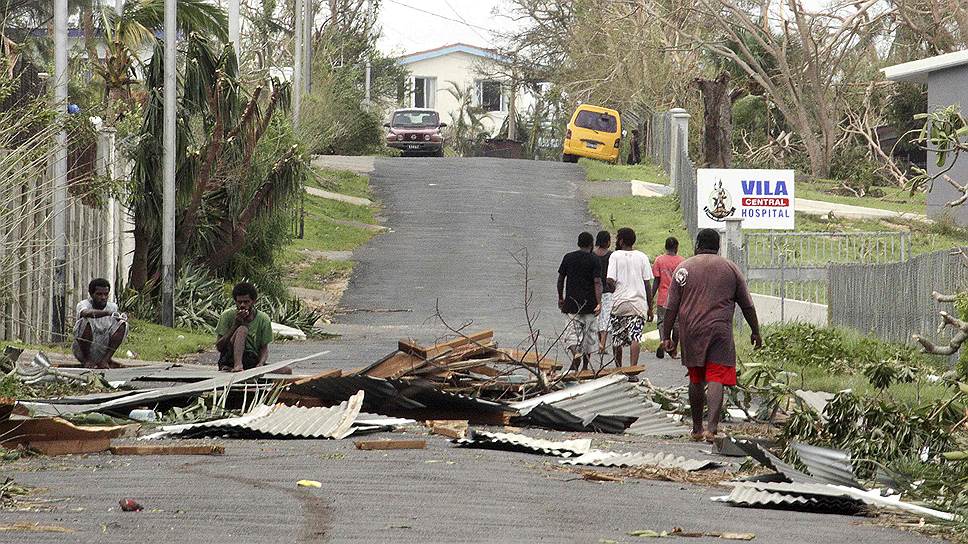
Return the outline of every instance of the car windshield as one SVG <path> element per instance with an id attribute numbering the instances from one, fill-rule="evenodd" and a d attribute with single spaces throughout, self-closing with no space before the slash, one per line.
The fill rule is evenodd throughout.
<path id="1" fill-rule="evenodd" d="M 607 113 L 602 113 L 585 110 L 580 110 L 575 120 L 575 125 L 579 127 L 602 132 L 612 133 L 617 132 L 617 120 L 615 116 Z"/>
<path id="2" fill-rule="evenodd" d="M 394 126 L 417 127 L 435 127 L 439 125 L 439 117 L 436 112 L 418 111 L 403 111 L 394 113 L 391 125 Z"/>

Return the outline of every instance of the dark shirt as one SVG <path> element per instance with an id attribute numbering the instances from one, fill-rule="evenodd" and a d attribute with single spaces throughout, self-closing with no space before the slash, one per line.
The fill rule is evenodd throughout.
<path id="1" fill-rule="evenodd" d="M 607 274 L 609 259 L 613 251 L 609 250 L 605 254 L 600 256 L 596 255 L 600 263 L 601 273 L 600 277 L 602 282 L 603 294 L 608 293 L 614 293 L 614 287 L 609 287 L 607 281 Z"/>
<path id="2" fill-rule="evenodd" d="M 599 258 L 588 251 L 576 250 L 565 255 L 557 272 L 565 276 L 565 304 L 562 311 L 567 314 L 584 314 L 593 313 L 598 303 L 595 290 L 594 280 L 602 275 L 600 262 Z"/>

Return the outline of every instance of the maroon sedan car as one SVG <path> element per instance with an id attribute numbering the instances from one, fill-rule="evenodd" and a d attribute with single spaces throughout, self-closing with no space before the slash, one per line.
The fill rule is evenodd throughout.
<path id="1" fill-rule="evenodd" d="M 387 146 L 401 150 L 403 156 L 424 155 L 442 157 L 443 153 L 444 139 L 440 129 L 447 127 L 446 123 L 441 123 L 438 112 L 428 109 L 412 109 L 395 110 L 389 123 L 383 125 L 389 129 L 386 139 Z"/>

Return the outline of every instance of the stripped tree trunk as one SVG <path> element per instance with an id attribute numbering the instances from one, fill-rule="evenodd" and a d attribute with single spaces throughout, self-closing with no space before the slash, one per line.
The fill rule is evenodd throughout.
<path id="1" fill-rule="evenodd" d="M 731 111 L 732 103 L 728 90 L 730 78 L 729 74 L 724 71 L 715 80 L 696 78 L 695 83 L 701 93 L 704 106 L 704 127 L 703 150 L 704 164 L 709 167 L 720 168 L 730 168 L 732 163 L 731 130 L 732 126 Z"/>

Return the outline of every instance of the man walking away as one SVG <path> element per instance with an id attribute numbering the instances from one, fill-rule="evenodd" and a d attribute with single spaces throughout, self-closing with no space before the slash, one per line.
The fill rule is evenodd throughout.
<path id="1" fill-rule="evenodd" d="M 612 253 L 610 249 L 611 241 L 610 232 L 603 230 L 596 235 L 596 245 L 593 252 L 599 259 L 601 271 L 601 281 L 603 286 L 603 290 L 601 300 L 601 309 L 598 316 L 599 353 L 604 354 L 606 349 L 606 343 L 610 328 L 610 320 L 612 303 L 614 288 L 608 286 L 607 281 L 607 274 L 609 258 Z"/>
<path id="2" fill-rule="evenodd" d="M 587 232 L 582 232 L 578 238 L 578 249 L 565 255 L 559 267 L 557 285 L 559 309 L 568 317 L 567 329 L 564 336 L 565 344 L 572 355 L 571 370 L 577 370 L 579 357 L 582 363 L 582 369 L 588 369 L 590 354 L 596 350 L 598 342 L 597 316 L 600 310 L 602 287 L 599 259 L 592 253 L 593 245 L 593 236 Z"/>
<path id="3" fill-rule="evenodd" d="M 619 229 L 616 235 L 616 250 L 610 255 L 607 273 L 607 284 L 614 289 L 610 322 L 614 357 L 617 367 L 622 367 L 622 350 L 625 345 L 630 347 L 630 365 L 636 366 L 639 358 L 641 337 L 645 321 L 653 321 L 652 305 L 653 299 L 648 283 L 653 277 L 649 259 L 644 253 L 634 249 L 636 238 L 635 231 L 628 227 Z"/>
<path id="4" fill-rule="evenodd" d="M 665 242 L 665 254 L 657 257 L 654 262 L 652 268 L 654 279 L 652 289 L 656 302 L 656 314 L 657 326 L 660 333 L 660 345 L 657 349 L 656 356 L 661 359 L 665 352 L 664 342 L 667 337 L 662 337 L 663 325 L 666 312 L 666 307 L 669 287 L 672 281 L 673 272 L 685 260 L 678 253 L 679 241 L 674 237 L 669 237 Z M 669 353 L 672 358 L 676 358 L 676 347 L 678 343 L 677 328 L 673 325 L 671 337 L 673 348 Z"/>
<path id="5" fill-rule="evenodd" d="M 632 165 L 639 164 L 641 161 L 639 132 L 636 128 L 631 131 L 630 149 L 627 164 Z"/>
<path id="6" fill-rule="evenodd" d="M 693 422 L 692 438 L 697 441 L 703 439 L 713 443 L 717 433 L 724 395 L 724 386 L 736 386 L 736 356 L 733 335 L 733 322 L 734 306 L 739 305 L 752 331 L 751 341 L 755 350 L 762 346 L 757 316 L 745 279 L 735 264 L 719 256 L 720 237 L 717 231 L 705 228 L 697 234 L 696 255 L 686 260 L 676 269 L 668 295 L 665 319 L 663 326 L 666 350 L 672 351 L 671 329 L 674 323 L 678 322 L 682 351 L 682 364 L 687 367 L 689 382 L 689 397 Z M 710 408 L 707 430 L 703 434 L 704 399 Z"/>
<path id="7" fill-rule="evenodd" d="M 72 347 L 72 351 L 76 359 L 86 368 L 106 369 L 116 365 L 111 358 L 128 334 L 128 325 L 127 316 L 119 312 L 117 304 L 109 301 L 110 283 L 105 278 L 96 278 L 89 283 L 89 298 L 80 301 L 76 306 L 75 337 Z"/>
<path id="8" fill-rule="evenodd" d="M 273 338 L 270 319 L 267 314 L 254 308 L 258 295 L 256 288 L 250 283 L 243 282 L 235 285 L 231 293 L 236 306 L 223 312 L 216 327 L 216 347 L 219 352 L 218 370 L 237 372 L 265 365 L 268 358 L 268 346 Z"/>

